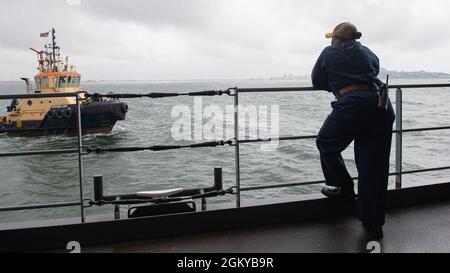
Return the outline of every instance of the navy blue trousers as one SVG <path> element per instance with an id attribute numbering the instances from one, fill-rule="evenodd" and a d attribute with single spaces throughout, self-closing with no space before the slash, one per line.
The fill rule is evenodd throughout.
<path id="1" fill-rule="evenodd" d="M 372 91 L 354 91 L 345 94 L 336 102 L 331 103 L 333 110 L 324 123 L 317 138 L 317 144 L 320 154 L 322 169 L 328 186 L 340 186 L 345 190 L 354 190 L 354 183 L 346 168 L 341 154 L 354 140 L 354 153 L 359 177 L 358 186 L 357 211 L 358 219 L 364 222 L 383 226 L 385 222 L 385 206 L 389 172 L 389 165 L 392 137 L 392 126 L 395 119 L 394 111 L 390 102 L 387 111 L 378 109 L 378 95 Z"/>

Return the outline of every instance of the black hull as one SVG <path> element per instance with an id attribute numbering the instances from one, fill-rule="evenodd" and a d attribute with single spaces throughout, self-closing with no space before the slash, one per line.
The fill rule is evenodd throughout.
<path id="1" fill-rule="evenodd" d="M 76 105 L 70 105 L 57 108 L 52 108 L 43 120 L 37 121 L 23 121 L 20 129 L 15 122 L 10 124 L 0 124 L 0 133 L 12 136 L 36 136 L 59 135 L 67 135 L 72 136 L 77 135 L 77 114 Z M 128 109 L 126 104 L 118 101 L 112 101 L 110 102 L 96 102 L 86 105 L 81 105 L 82 134 L 86 134 L 107 133 L 111 131 L 118 120 L 124 120 Z"/>

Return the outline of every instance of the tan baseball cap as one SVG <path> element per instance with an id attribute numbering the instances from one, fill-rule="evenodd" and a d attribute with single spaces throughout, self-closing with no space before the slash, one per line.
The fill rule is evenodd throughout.
<path id="1" fill-rule="evenodd" d="M 337 37 L 349 39 L 359 39 L 362 37 L 362 33 L 358 31 L 355 25 L 349 22 L 345 22 L 336 26 L 333 32 L 327 33 L 326 32 L 325 37 L 329 39 L 330 38 Z"/>

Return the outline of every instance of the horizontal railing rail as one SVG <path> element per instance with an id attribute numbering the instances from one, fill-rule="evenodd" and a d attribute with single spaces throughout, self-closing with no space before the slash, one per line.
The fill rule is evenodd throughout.
<path id="1" fill-rule="evenodd" d="M 241 140 L 238 142 L 242 144 L 257 143 L 265 142 L 278 141 L 283 141 L 298 140 L 313 139 L 317 138 L 317 135 L 306 135 L 302 136 L 289 136 L 276 138 L 258 139 L 249 139 Z M 421 128 L 405 129 L 401 131 L 404 133 L 420 132 L 427 131 L 449 130 L 450 130 L 450 126 L 447 126 L 443 127 L 435 127 Z M 393 130 L 394 134 L 399 132 L 399 130 Z"/>
<path id="2" fill-rule="evenodd" d="M 47 209 L 52 208 L 56 208 L 71 207 L 80 206 L 81 202 L 62 202 L 60 203 L 54 203 L 42 204 L 26 205 L 16 206 L 6 207 L 2 207 L 0 208 L 0 212 L 16 211 L 25 210 Z"/>
<path id="3" fill-rule="evenodd" d="M 53 150 L 38 150 L 34 151 L 14 152 L 10 152 L 0 153 L 0 158 L 3 157 L 25 156 L 47 155 L 67 154 L 77 154 L 79 150 L 75 149 L 58 149 Z"/>
<path id="4" fill-rule="evenodd" d="M 313 87 L 283 87 L 279 88 L 276 87 L 272 88 L 238 88 L 240 94 L 241 93 L 263 93 L 270 92 L 268 93 L 277 92 L 296 92 L 319 91 L 324 91 L 326 90 L 317 89 Z M 389 88 L 392 89 L 399 89 L 397 88 L 406 89 L 413 89 L 434 88 L 441 88 L 450 87 L 450 84 L 412 84 L 406 85 L 408 84 L 403 84 L 401 85 L 390 85 Z"/>
<path id="5" fill-rule="evenodd" d="M 15 99 L 24 99 L 43 98 L 51 98 L 70 97 L 77 97 L 79 93 L 75 92 L 69 92 L 65 93 L 45 93 L 25 94 L 16 94 L 0 95 L 0 100 Z"/>
<path id="6" fill-rule="evenodd" d="M 402 132 L 405 133 L 417 132 L 430 131 L 446 130 L 450 130 L 450 126 L 446 126 L 442 127 L 435 127 L 421 128 L 407 129 L 403 129 Z M 397 133 L 400 131 L 398 130 L 394 130 L 395 133 Z"/>
<path id="7" fill-rule="evenodd" d="M 236 183 L 236 206 L 240 208 L 240 193 L 251 191 L 301 186 L 316 185 L 325 183 L 324 180 L 280 184 L 248 187 L 241 188 L 240 173 L 240 153 L 239 155 L 240 144 L 249 144 L 276 140 L 280 141 L 299 140 L 315 139 L 317 135 L 293 136 L 285 136 L 277 138 L 259 139 L 239 139 L 239 115 L 238 111 L 239 99 L 239 93 L 295 92 L 312 91 L 324 91 L 309 87 L 240 88 L 229 88 L 225 91 L 214 91 L 187 93 L 181 93 L 176 96 L 184 95 L 207 96 L 227 94 L 234 97 L 235 113 L 235 120 L 234 124 L 235 128 L 235 144 L 232 145 L 235 149 Z M 0 95 L 0 100 L 15 99 L 20 99 L 70 97 L 75 97 L 78 111 L 77 119 L 78 145 L 77 149 L 66 149 L 44 150 L 0 153 L 0 157 L 25 156 L 67 154 L 78 154 L 80 202 L 69 202 L 0 207 L 0 212 L 24 210 L 44 209 L 70 207 L 77 206 L 81 206 L 81 223 L 85 222 L 84 210 L 83 179 L 83 165 L 82 156 L 89 154 L 82 145 L 82 133 L 80 103 L 80 93 L 86 93 L 87 97 L 91 96 L 87 92 L 66 93 L 19 94 Z M 389 176 L 396 176 L 396 188 L 402 188 L 401 179 L 403 175 L 446 170 L 450 170 L 450 166 L 431 168 L 416 170 L 403 170 L 402 165 L 402 137 L 404 133 L 446 130 L 450 130 L 450 126 L 402 129 L 402 89 L 445 88 L 450 87 L 450 84 L 410 84 L 408 85 L 392 85 L 388 87 L 391 89 L 396 89 L 396 112 L 397 118 L 396 127 L 393 133 L 396 134 L 396 168 L 395 172 L 391 172 Z M 114 96 L 120 98 L 146 97 L 151 98 L 176 97 L 174 93 L 170 95 L 159 93 L 151 93 L 132 96 L 125 94 L 115 94 Z M 99 95 L 107 97 L 113 95 Z M 355 181 L 359 177 L 353 177 Z"/>
<path id="8" fill-rule="evenodd" d="M 62 149 L 58 150 L 42 150 L 19 152 L 10 152 L 0 153 L 0 157 L 28 156 L 45 155 L 70 154 L 77 154 L 79 150 L 75 149 Z M 317 135 L 306 135 L 302 136 L 289 136 L 277 138 L 259 139 L 247 139 L 238 141 L 242 144 L 257 143 L 276 141 L 302 140 L 309 139 L 313 139 L 317 138 Z M 420 128 L 406 129 L 402 130 L 403 133 L 407 133 L 429 131 L 450 130 L 450 126 L 446 126 L 442 127 L 434 127 Z M 91 153 L 88 152 L 83 152 L 83 155 L 87 155 Z M 398 130 L 393 130 L 393 133 L 398 133 Z"/>

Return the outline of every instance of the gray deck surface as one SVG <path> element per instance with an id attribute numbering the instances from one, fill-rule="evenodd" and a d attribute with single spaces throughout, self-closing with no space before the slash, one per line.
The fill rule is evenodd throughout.
<path id="1" fill-rule="evenodd" d="M 322 253 L 341 253 L 368 252 L 367 243 L 372 240 L 367 238 L 359 222 L 353 217 L 340 217 L 338 218 L 256 228 L 217 233 L 188 236 L 109 246 L 86 248 L 83 252 L 117 252 L 162 253 Z M 450 253 L 450 201 L 444 203 L 399 209 L 387 213 L 387 222 L 384 228 L 385 237 L 380 241 L 382 253 L 411 253 L 424 252 L 438 253 L 443 252 Z"/>

